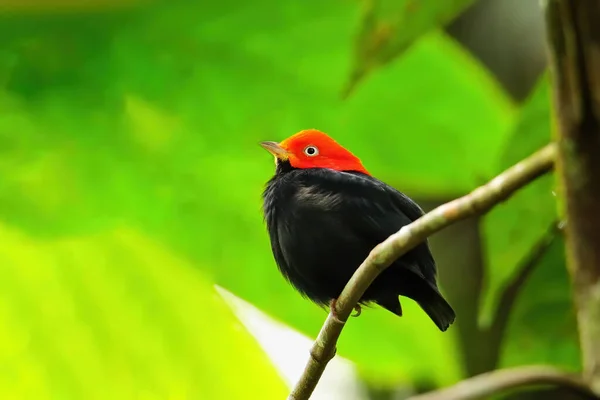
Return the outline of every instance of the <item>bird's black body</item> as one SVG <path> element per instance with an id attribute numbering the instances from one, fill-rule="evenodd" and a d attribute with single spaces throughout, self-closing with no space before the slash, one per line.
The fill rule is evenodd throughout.
<path id="1" fill-rule="evenodd" d="M 281 272 L 299 292 L 318 304 L 324 305 L 337 298 L 352 275 L 374 247 L 404 226 L 419 218 L 423 213 L 420 207 L 404 194 L 371 176 L 358 172 L 341 172 L 325 168 L 294 169 L 288 162 L 278 161 L 276 174 L 268 183 L 263 195 L 265 217 L 275 259 Z M 418 303 L 443 332 L 454 321 L 455 313 L 439 292 L 436 281 L 436 264 L 425 241 L 406 254 L 381 273 L 361 298 L 361 303 L 374 302 L 398 315 L 403 315 L 398 295 L 409 297 Z"/>

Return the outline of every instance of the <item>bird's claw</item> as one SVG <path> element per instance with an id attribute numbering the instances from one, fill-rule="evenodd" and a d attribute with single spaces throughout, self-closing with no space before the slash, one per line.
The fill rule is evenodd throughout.
<path id="1" fill-rule="evenodd" d="M 361 306 L 358 304 L 354 306 L 354 309 L 355 313 L 350 315 L 353 317 L 357 317 L 361 315 L 361 310 L 362 312 Z"/>

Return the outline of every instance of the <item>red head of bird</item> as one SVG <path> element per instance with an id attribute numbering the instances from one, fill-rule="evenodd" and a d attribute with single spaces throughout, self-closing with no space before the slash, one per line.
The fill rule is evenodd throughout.
<path id="1" fill-rule="evenodd" d="M 279 143 L 267 141 L 261 143 L 261 146 L 274 155 L 276 159 L 284 162 L 288 161 L 293 168 L 303 169 L 310 168 L 327 168 L 339 171 L 355 171 L 369 174 L 358 157 L 357 157 L 326 134 L 318 130 L 310 129 L 298 132 L 285 140 Z"/>

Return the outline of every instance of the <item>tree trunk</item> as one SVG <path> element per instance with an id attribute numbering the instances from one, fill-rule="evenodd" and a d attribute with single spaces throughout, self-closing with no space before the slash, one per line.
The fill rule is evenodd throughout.
<path id="1" fill-rule="evenodd" d="M 572 280 L 574 299 L 577 312 L 584 376 L 596 392 L 600 394 L 600 0 L 546 0 L 546 14 L 554 93 L 554 103 L 559 127 L 558 132 L 559 154 L 557 162 L 557 173 L 564 202 L 561 213 L 566 221 L 567 262 Z"/>

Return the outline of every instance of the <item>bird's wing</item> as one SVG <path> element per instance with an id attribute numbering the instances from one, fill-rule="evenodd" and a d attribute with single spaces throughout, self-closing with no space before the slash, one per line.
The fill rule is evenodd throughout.
<path id="1" fill-rule="evenodd" d="M 298 200 L 297 207 L 308 208 L 327 219 L 335 219 L 342 232 L 351 233 L 359 237 L 374 247 L 396 232 L 403 226 L 409 224 L 424 214 L 421 208 L 408 197 L 390 186 L 378 180 L 367 175 L 334 171 L 326 169 L 318 169 L 303 176 L 302 183 L 296 193 Z M 416 273 L 427 279 L 435 282 L 436 268 L 427 243 L 424 243 L 411 251 L 404 258 Z"/>

